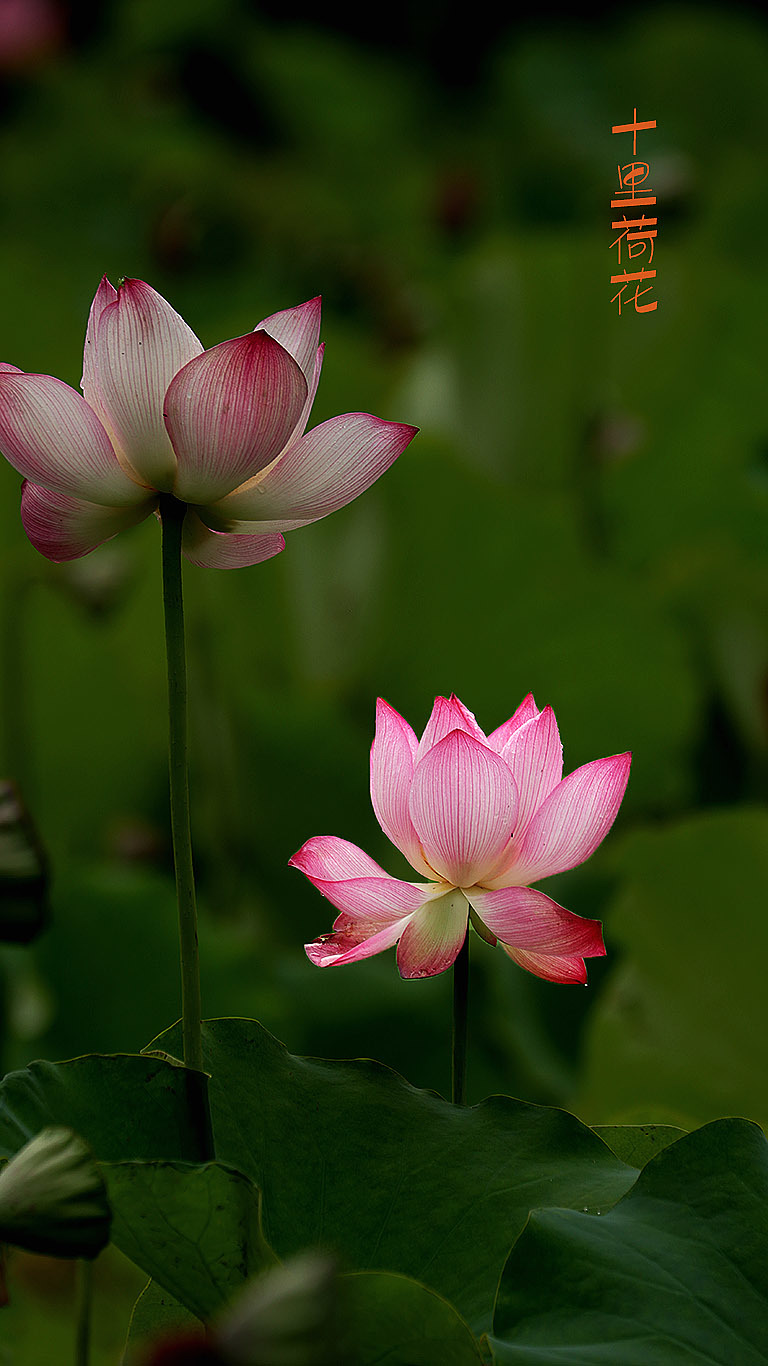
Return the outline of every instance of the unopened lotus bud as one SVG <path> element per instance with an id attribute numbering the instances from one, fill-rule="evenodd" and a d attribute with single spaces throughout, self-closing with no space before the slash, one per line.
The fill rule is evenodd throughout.
<path id="1" fill-rule="evenodd" d="M 69 1128 L 50 1127 L 43 1130 L 14 1156 L 0 1172 L 0 1240 L 33 1252 L 68 1258 L 95 1258 L 109 1240 L 111 1216 L 104 1182 L 91 1152 L 85 1142 Z"/>
<path id="2" fill-rule="evenodd" d="M 346 1357 L 339 1347 L 339 1291 L 336 1265 L 331 1258 L 318 1254 L 308 1254 L 294 1259 L 251 1282 L 222 1317 L 213 1333 L 214 1342 L 229 1366 L 343 1366 Z"/>

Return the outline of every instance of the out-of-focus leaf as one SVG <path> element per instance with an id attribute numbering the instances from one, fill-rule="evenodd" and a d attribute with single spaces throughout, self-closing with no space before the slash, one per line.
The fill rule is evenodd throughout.
<path id="1" fill-rule="evenodd" d="M 534 1212 L 503 1269 L 490 1344 L 498 1366 L 566 1362 L 575 1366 L 668 1366 L 674 1362 L 703 1361 L 718 1366 L 762 1366 L 768 1355 L 768 1144 L 759 1127 L 739 1120 L 722 1120 L 675 1141 L 644 1168 L 633 1188 L 612 1210 L 590 1214 L 552 1209 Z"/>
<path id="2" fill-rule="evenodd" d="M 641 1169 L 654 1157 L 667 1146 L 683 1136 L 686 1130 L 669 1125 L 592 1125 L 593 1130 L 621 1160 L 634 1167 Z"/>
<path id="3" fill-rule="evenodd" d="M 704 813 L 664 829 L 649 829 L 628 840 L 619 859 L 625 876 L 618 898 L 606 917 L 606 941 L 621 948 L 621 956 L 588 1023 L 584 1079 L 575 1104 L 578 1112 L 592 1121 L 682 1123 L 687 1127 L 724 1115 L 740 1113 L 768 1124 L 768 1106 L 763 1079 L 768 1071 L 768 1006 L 763 965 L 768 957 L 768 812 L 755 809 Z"/>
<path id="4" fill-rule="evenodd" d="M 528 691 L 555 708 L 563 740 L 566 772 L 600 755 L 633 749 L 635 760 L 621 819 L 635 810 L 673 806 L 690 795 L 688 760 L 702 706 L 701 687 L 669 609 L 644 578 L 605 557 L 588 554 L 579 518 L 565 489 L 519 488 L 511 478 L 503 483 L 460 466 L 449 450 L 414 443 L 412 458 L 398 462 L 381 489 L 399 536 L 419 550 L 392 561 L 389 594 L 383 604 L 385 629 L 390 643 L 373 685 L 418 728 L 426 722 L 433 695 L 455 690 L 489 730 L 506 719 Z M 446 550 L 445 526 L 461 526 L 462 555 Z M 458 641 L 477 642 L 477 648 L 461 649 Z M 419 609 L 403 613 L 403 601 Z M 431 680 L 426 697 L 422 679 Z M 499 629 L 510 613 L 508 630 Z"/>
<path id="5" fill-rule="evenodd" d="M 175 1018 L 180 1012 L 176 913 L 172 878 L 142 866 L 100 865 L 77 869 L 70 863 L 57 879 L 53 901 L 54 917 L 49 931 L 35 950 L 35 962 L 52 998 L 53 1016 L 45 1033 L 34 1041 L 37 1056 L 70 1057 L 88 1052 L 139 1051 L 155 1021 Z"/>

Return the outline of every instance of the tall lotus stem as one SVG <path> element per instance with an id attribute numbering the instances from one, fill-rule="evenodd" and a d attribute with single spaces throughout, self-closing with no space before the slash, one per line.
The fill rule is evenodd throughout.
<path id="1" fill-rule="evenodd" d="M 188 1068 L 202 1072 L 201 1007 L 196 902 L 191 839 L 188 764 L 187 718 L 187 691 L 181 561 L 181 539 L 186 506 L 170 495 L 162 495 L 159 504 L 162 527 L 162 568 L 169 711 L 169 755 L 171 828 L 178 908 L 181 972 L 183 1059 Z"/>
<path id="2" fill-rule="evenodd" d="M 469 956 L 469 926 L 467 927 L 466 937 L 453 966 L 453 1011 L 452 1034 L 452 1102 L 457 1105 L 466 1105 L 467 1036 L 468 1016 Z"/>
<path id="3" fill-rule="evenodd" d="M 79 1260 L 77 1267 L 77 1313 L 75 1359 L 75 1366 L 89 1366 L 91 1357 L 90 1352 L 92 1298 L 92 1260 Z"/>

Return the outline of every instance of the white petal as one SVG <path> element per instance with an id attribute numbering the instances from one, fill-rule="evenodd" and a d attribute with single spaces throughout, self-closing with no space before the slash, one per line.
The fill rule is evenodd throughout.
<path id="1" fill-rule="evenodd" d="M 148 492 L 128 476 L 119 464 L 106 432 L 86 400 L 62 381 L 50 376 L 22 373 L 9 368 L 0 371 L 0 449 L 16 470 L 36 484 L 54 491 L 108 506 L 125 506 L 141 502 Z"/>
<path id="2" fill-rule="evenodd" d="M 133 507 L 107 507 L 39 487 L 27 480 L 23 484 L 21 507 L 22 524 L 32 545 L 47 558 L 58 563 L 78 558 L 89 553 L 102 543 L 148 516 L 155 506 L 156 496 L 152 495 L 141 504 Z"/>
<path id="3" fill-rule="evenodd" d="M 394 461 L 411 441 L 417 429 L 403 424 L 385 422 L 368 414 L 356 413 L 332 418 L 316 427 L 286 449 L 267 470 L 219 502 L 215 510 L 217 528 L 223 530 L 257 530 L 274 530 L 291 531 L 326 516 L 349 503 L 371 485 Z"/>
<path id="4" fill-rule="evenodd" d="M 169 383 L 182 367 L 204 350 L 200 341 L 165 299 L 143 281 L 128 279 L 121 285 L 114 303 L 105 303 L 95 321 L 88 381 L 98 391 L 94 402 L 106 416 L 107 427 L 116 445 L 139 476 L 154 488 L 171 492 L 177 463 L 163 418 L 163 407 Z"/>
<path id="5" fill-rule="evenodd" d="M 275 533 L 260 535 L 249 534 L 237 535 L 213 532 L 200 520 L 194 509 L 189 507 L 185 516 L 182 537 L 182 549 L 185 556 L 191 563 L 201 567 L 225 569 L 252 566 L 273 557 L 284 549 L 285 543 L 283 536 Z"/>

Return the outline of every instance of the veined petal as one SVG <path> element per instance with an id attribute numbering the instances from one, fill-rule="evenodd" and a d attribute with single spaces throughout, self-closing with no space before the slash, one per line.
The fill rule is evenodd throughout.
<path id="1" fill-rule="evenodd" d="M 218 500 L 269 464 L 284 447 L 303 410 L 307 394 L 307 383 L 296 361 L 265 331 L 254 331 L 245 336 L 218 344 L 186 365 L 171 382 L 165 400 L 165 422 L 179 463 L 173 492 L 182 500 L 203 505 Z M 263 528 L 220 528 L 224 530 L 259 530 Z"/>
<path id="2" fill-rule="evenodd" d="M 182 536 L 182 551 L 190 562 L 201 567 L 225 569 L 252 566 L 273 557 L 285 548 L 284 537 L 279 533 L 234 535 L 211 531 L 201 520 L 193 508 L 189 507 L 184 520 Z"/>
<path id="3" fill-rule="evenodd" d="M 437 743 L 453 730 L 460 730 L 472 736 L 482 744 L 487 745 L 487 739 L 473 715 L 453 693 L 450 698 L 436 697 L 430 717 L 419 744 L 418 755 L 419 760 Z"/>
<path id="4" fill-rule="evenodd" d="M 198 338 L 164 298 L 142 280 L 128 279 L 121 286 L 113 303 L 106 302 L 94 319 L 94 336 L 88 382 L 97 409 L 105 414 L 107 427 L 117 447 L 140 478 L 157 489 L 171 491 L 176 468 L 176 458 L 163 419 L 163 405 L 168 387 L 175 374 L 204 349 Z"/>
<path id="5" fill-rule="evenodd" d="M 431 877 L 431 870 L 424 860 L 417 835 L 409 814 L 408 802 L 418 741 L 410 725 L 384 699 L 377 699 L 376 732 L 371 751 L 370 768 L 370 790 L 374 812 L 384 832 L 418 872 L 427 877 Z"/>
<path id="6" fill-rule="evenodd" d="M 86 400 L 108 430 L 109 419 L 102 406 L 100 391 L 98 386 L 96 341 L 100 317 L 106 307 L 117 302 L 118 296 L 117 291 L 104 274 L 100 282 L 91 306 L 85 339 L 81 387 Z"/>
<path id="7" fill-rule="evenodd" d="M 137 523 L 149 515 L 156 502 L 156 495 L 152 494 L 135 506 L 107 507 L 46 489 L 25 480 L 22 490 L 21 509 L 22 524 L 31 543 L 39 552 L 54 562 L 68 561 L 85 555 L 120 531 Z"/>
<path id="8" fill-rule="evenodd" d="M 317 350 L 313 366 L 310 373 L 307 377 L 308 383 L 308 392 L 304 407 L 300 415 L 295 428 L 287 444 L 290 445 L 304 434 L 310 415 L 319 383 L 323 362 L 325 345 L 321 344 Z"/>
<path id="9" fill-rule="evenodd" d="M 465 894 L 485 926 L 504 944 L 518 949 L 558 956 L 599 956 L 605 953 L 600 922 L 577 916 L 541 892 L 532 888 L 514 886 L 491 891 L 475 888 L 466 889 Z"/>
<path id="10" fill-rule="evenodd" d="M 10 363 L 0 362 L 0 373 L 12 373 L 19 374 L 24 373 L 20 368 Z"/>
<path id="11" fill-rule="evenodd" d="M 539 715 L 539 710 L 536 705 L 532 693 L 528 693 L 511 718 L 504 723 L 488 736 L 488 746 L 500 753 L 514 732 L 526 722 Z"/>
<path id="12" fill-rule="evenodd" d="M 0 371 L 0 449 L 12 465 L 26 478 L 46 488 L 107 506 L 124 506 L 138 503 L 148 492 L 128 477 L 120 466 L 105 430 L 84 398 L 63 382 L 51 376 L 23 373 L 10 366 Z"/>
<path id="13" fill-rule="evenodd" d="M 367 853 L 349 841 L 337 836 L 316 836 L 310 838 L 289 861 L 289 866 L 297 867 L 312 880 L 336 881 L 365 876 L 385 877 L 389 875 Z"/>
<path id="14" fill-rule="evenodd" d="M 288 447 L 270 469 L 236 490 L 216 507 L 217 527 L 223 530 L 255 530 L 258 522 L 259 529 L 289 531 L 307 525 L 341 508 L 358 496 L 383 474 L 413 439 L 417 429 L 407 425 L 383 421 L 369 414 L 353 413 L 332 418 L 316 427 Z"/>
<path id="15" fill-rule="evenodd" d="M 319 338 L 321 318 L 321 297 L 317 296 L 303 304 L 274 314 L 260 322 L 255 330 L 264 330 L 284 347 L 301 368 L 307 382 L 308 390 L 305 404 L 287 444 L 294 439 L 298 439 L 305 431 L 318 386 L 323 363 L 324 345 L 319 345 Z"/>
<path id="16" fill-rule="evenodd" d="M 455 886 L 470 886 L 493 876 L 508 845 L 516 816 L 518 799 L 511 773 L 500 757 L 463 730 L 455 730 L 438 742 L 416 765 L 409 800 L 409 811 L 428 864 L 444 879 Z"/>
<path id="17" fill-rule="evenodd" d="M 392 877 L 364 852 L 348 841 L 332 836 L 317 836 L 310 839 L 289 861 L 289 865 L 298 868 L 328 900 L 342 912 L 342 917 L 336 921 L 335 927 L 348 929 L 352 921 L 368 927 L 388 924 L 416 910 L 435 894 L 434 886 L 413 884 Z"/>
<path id="18" fill-rule="evenodd" d="M 501 756 L 511 770 L 519 795 L 520 801 L 515 830 L 515 838 L 520 838 L 533 815 L 552 790 L 562 781 L 562 746 L 554 713 L 548 705 L 538 716 L 524 723 L 514 731 L 501 751 Z"/>
<path id="19" fill-rule="evenodd" d="M 321 297 L 317 296 L 300 305 L 280 311 L 264 319 L 257 324 L 256 331 L 264 330 L 288 352 L 301 368 L 309 386 L 313 377 L 318 347 L 321 322 Z"/>
<path id="20" fill-rule="evenodd" d="M 461 892 L 454 890 L 426 904 L 412 916 L 401 934 L 397 955 L 398 970 L 404 979 L 420 978 L 438 974 L 451 967 L 459 954 L 468 931 L 468 907 L 466 899 Z"/>
<path id="21" fill-rule="evenodd" d="M 587 971 L 583 958 L 576 956 L 561 956 L 540 954 L 514 948 L 502 943 L 501 946 L 511 959 L 527 971 L 545 980 L 567 985 L 577 984 L 587 985 Z"/>
<path id="22" fill-rule="evenodd" d="M 410 917 L 406 917 L 366 935 L 363 930 L 356 931 L 351 929 L 323 936 L 304 946 L 307 956 L 314 965 L 321 967 L 346 964 L 368 958 L 393 946 L 409 923 Z"/>
<path id="23" fill-rule="evenodd" d="M 514 839 L 510 859 L 498 881 L 499 885 L 524 885 L 569 869 L 587 860 L 604 838 L 614 821 L 626 788 L 632 756 L 626 753 L 593 761 L 572 772 L 553 790 L 536 812 L 519 840 Z"/>

